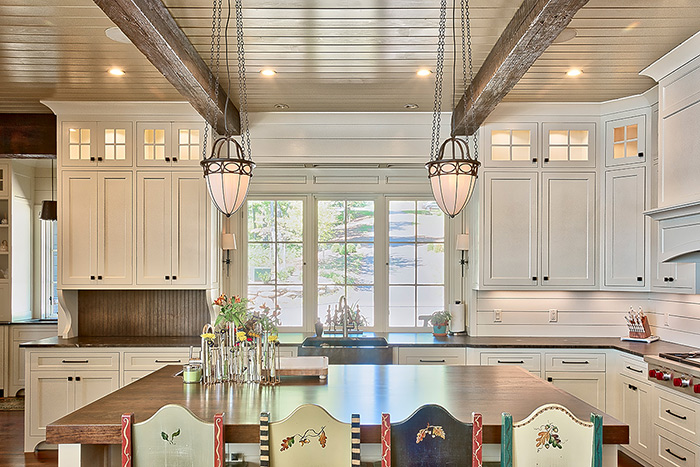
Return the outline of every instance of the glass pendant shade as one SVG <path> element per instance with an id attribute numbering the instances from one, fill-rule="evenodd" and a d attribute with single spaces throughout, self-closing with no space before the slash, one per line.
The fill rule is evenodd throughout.
<path id="1" fill-rule="evenodd" d="M 217 209 L 228 217 L 235 213 L 242 206 L 246 199 L 255 164 L 251 160 L 245 159 L 241 145 L 231 137 L 220 137 L 214 143 L 210 157 L 201 161 L 210 196 Z M 235 156 L 231 157 L 231 148 L 235 148 Z M 225 146 L 226 150 L 225 158 L 221 153 Z"/>
<path id="2" fill-rule="evenodd" d="M 469 151 L 466 141 L 453 137 L 444 141 L 440 147 L 437 159 L 429 162 L 426 165 L 433 195 L 440 209 L 447 215 L 452 218 L 458 215 L 471 198 L 476 184 L 478 169 L 480 162 L 469 157 Z M 452 159 L 444 159 L 445 149 L 449 143 L 452 150 Z"/>

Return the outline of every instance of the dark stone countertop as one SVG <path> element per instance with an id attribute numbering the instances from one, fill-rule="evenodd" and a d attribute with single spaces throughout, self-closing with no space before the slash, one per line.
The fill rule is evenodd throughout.
<path id="1" fill-rule="evenodd" d="M 614 349 L 639 356 L 656 355 L 660 353 L 697 351 L 693 347 L 662 341 L 658 341 L 650 344 L 622 341 L 618 338 L 604 337 L 484 337 L 462 336 L 434 337 L 431 333 L 365 333 L 364 336 L 381 336 L 386 338 L 391 347 L 452 347 L 497 349 L 512 348 L 531 348 L 535 349 L 548 348 L 566 349 L 571 348 L 594 349 Z M 103 348 L 126 347 L 198 347 L 201 340 L 197 337 L 85 337 L 68 338 L 52 337 L 21 344 L 21 347 L 44 348 Z M 284 346 L 299 346 L 304 338 L 310 335 L 305 333 L 281 333 L 279 342 Z"/>
<path id="2" fill-rule="evenodd" d="M 32 325 L 36 324 L 47 325 L 57 325 L 58 322 L 57 319 L 42 319 L 34 318 L 32 319 L 21 320 L 13 321 L 0 321 L 0 326 L 5 325 L 26 325 L 30 324 Z"/>

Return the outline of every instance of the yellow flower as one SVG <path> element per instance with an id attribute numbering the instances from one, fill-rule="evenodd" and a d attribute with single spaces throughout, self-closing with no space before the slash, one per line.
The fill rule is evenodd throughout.
<path id="1" fill-rule="evenodd" d="M 278 335 L 269 335 L 268 338 L 268 342 L 274 342 L 278 341 Z"/>
<path id="2" fill-rule="evenodd" d="M 247 339 L 246 333 L 242 331 L 238 331 L 236 334 L 237 339 L 240 341 L 246 341 Z"/>
<path id="3" fill-rule="evenodd" d="M 215 334 L 213 333 L 205 333 L 200 335 L 200 337 L 204 339 L 212 340 L 215 338 Z"/>

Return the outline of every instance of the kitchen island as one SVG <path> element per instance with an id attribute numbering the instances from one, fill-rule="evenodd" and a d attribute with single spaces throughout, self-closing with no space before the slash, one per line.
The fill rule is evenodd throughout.
<path id="1" fill-rule="evenodd" d="M 174 374 L 182 367 L 168 366 L 64 417 L 47 426 L 47 442 L 59 444 L 59 465 L 99 465 L 96 459 L 107 459 L 103 465 L 119 465 L 120 415 L 133 412 L 136 423 L 147 419 L 165 404 L 172 403 L 184 405 L 200 418 L 211 421 L 217 412 L 224 412 L 226 443 L 258 443 L 258 419 L 261 411 L 269 411 L 273 420 L 285 418 L 298 406 L 305 403 L 319 404 L 340 420 L 349 422 L 352 412 L 361 414 L 361 443 L 379 443 L 381 412 L 389 412 L 395 421 L 403 420 L 422 404 L 433 403 L 442 405 L 460 420 L 470 421 L 472 412 L 482 412 L 484 425 L 483 444 L 497 445 L 500 441 L 500 426 L 501 412 L 510 412 L 516 421 L 524 418 L 534 409 L 546 403 L 558 403 L 567 407 L 579 418 L 587 420 L 595 408 L 517 367 L 478 366 L 330 365 L 327 382 L 312 378 L 285 378 L 281 385 L 273 387 L 240 384 L 186 385 Z M 604 465 L 616 466 L 616 445 L 627 443 L 629 438 L 628 426 L 604 413 L 603 424 Z"/>

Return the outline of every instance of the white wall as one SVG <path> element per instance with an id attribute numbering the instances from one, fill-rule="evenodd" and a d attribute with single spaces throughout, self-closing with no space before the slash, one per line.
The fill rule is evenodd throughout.
<path id="1" fill-rule="evenodd" d="M 34 285 L 32 292 L 32 304 L 33 316 L 37 318 L 41 317 L 41 235 L 42 223 L 39 219 L 42 203 L 42 201 L 47 200 L 56 199 L 56 180 L 53 181 L 53 199 L 52 196 L 52 177 L 55 177 L 55 162 L 52 170 L 52 162 L 48 160 L 33 161 L 34 167 L 34 193 L 33 216 L 35 220 L 33 229 L 32 238 L 33 261 L 32 281 Z"/>
<path id="2" fill-rule="evenodd" d="M 12 310 L 13 320 L 32 318 L 32 262 L 34 254 L 32 247 L 32 233 L 34 222 L 33 212 L 34 194 L 34 170 L 33 165 L 15 160 L 12 164 L 13 169 L 12 208 L 11 228 L 12 234 L 11 246 L 12 252 L 12 270 L 10 274 L 12 289 Z"/>

